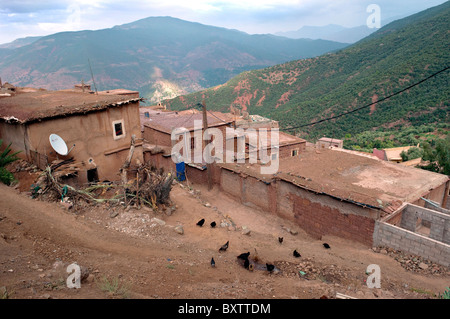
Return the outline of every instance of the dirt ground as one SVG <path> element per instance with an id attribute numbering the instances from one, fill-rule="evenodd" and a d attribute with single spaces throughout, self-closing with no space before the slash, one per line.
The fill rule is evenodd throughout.
<path id="1" fill-rule="evenodd" d="M 425 299 L 436 298 L 450 286 L 450 272 L 448 268 L 428 263 L 426 267 L 409 269 L 404 265 L 414 262 L 413 257 L 399 260 L 396 253 L 385 250 L 377 250 L 335 237 L 324 237 L 320 241 L 311 238 L 299 227 L 278 217 L 238 203 L 216 188 L 209 191 L 200 185 L 174 184 L 170 197 L 177 208 L 169 213 L 155 213 L 149 209 L 125 209 L 111 208 L 106 204 L 87 207 L 81 211 L 65 208 L 57 202 L 46 202 L 29 197 L 29 185 L 36 176 L 29 172 L 19 172 L 20 184 L 14 188 L 0 184 L 0 299 L 95 299 L 118 298 L 147 299 L 248 299 L 304 299 L 335 298 L 338 293 L 361 299 Z M 67 266 L 75 262 L 81 266 L 83 279 L 79 289 L 66 287 Z M 366 269 L 371 264 L 378 264 L 381 270 L 381 288 L 368 288 Z M 243 252 L 250 252 L 250 259 L 258 257 L 253 272 L 243 268 L 236 257 Z M 270 273 L 265 270 L 265 262 L 276 265 L 276 272 Z M 219 248 L 229 240 L 228 251 L 219 252 Z M 206 220 L 203 228 L 195 225 L 202 217 Z M 183 234 L 176 233 L 175 226 L 183 226 Z M 295 248 L 301 255 L 296 259 L 292 253 Z M 327 250 L 321 245 L 326 241 L 332 248 Z M 218 224 L 214 229 L 209 226 L 212 220 Z M 212 256 L 216 265 L 213 269 L 210 264 Z M 284 241 L 280 244 L 277 237 L 283 237 Z"/>

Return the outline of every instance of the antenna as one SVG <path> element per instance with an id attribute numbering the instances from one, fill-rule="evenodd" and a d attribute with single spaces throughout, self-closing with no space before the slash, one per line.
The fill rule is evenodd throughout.
<path id="1" fill-rule="evenodd" d="M 89 58 L 88 57 L 88 61 L 90 70 L 91 76 L 94 86 L 96 94 L 98 94 L 96 85 L 94 79 L 92 70 Z"/>
<path id="2" fill-rule="evenodd" d="M 49 139 L 51 145 L 54 150 L 59 154 L 65 156 L 75 147 L 75 144 L 73 144 L 72 148 L 69 150 L 65 142 L 59 135 L 55 134 L 50 134 Z"/>

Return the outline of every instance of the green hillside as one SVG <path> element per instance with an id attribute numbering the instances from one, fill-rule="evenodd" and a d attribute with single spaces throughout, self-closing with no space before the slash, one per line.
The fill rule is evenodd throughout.
<path id="1" fill-rule="evenodd" d="M 0 78 L 18 86 L 30 86 L 51 89 L 60 89 L 69 88 L 83 80 L 88 83 L 92 84 L 88 61 L 91 63 L 95 81 L 99 90 L 122 88 L 136 90 L 151 101 L 156 102 L 160 99 L 196 91 L 225 82 L 242 71 L 256 69 L 296 59 L 311 57 L 345 47 L 347 44 L 321 40 L 291 39 L 269 35 L 251 35 L 239 31 L 199 24 L 168 17 L 152 17 L 107 29 L 93 31 L 63 32 L 40 38 L 29 45 L 17 46 L 7 45 L 0 49 Z"/>
<path id="2" fill-rule="evenodd" d="M 229 111 L 231 106 L 253 114 L 259 114 L 280 121 L 280 127 L 286 130 L 345 112 L 378 100 L 402 89 L 450 65 L 450 1 L 441 5 L 400 20 L 394 21 L 366 38 L 338 52 L 325 54 L 317 58 L 298 60 L 262 69 L 242 73 L 223 85 L 173 99 L 164 101 L 171 109 L 184 109 L 204 100 L 209 109 Z M 411 125 L 416 126 L 432 123 L 449 123 L 449 72 L 447 71 L 403 93 L 383 102 L 341 118 L 290 131 L 308 139 L 313 140 L 324 135 L 337 138 L 342 138 L 349 133 L 353 135 L 370 129 L 396 129 Z"/>

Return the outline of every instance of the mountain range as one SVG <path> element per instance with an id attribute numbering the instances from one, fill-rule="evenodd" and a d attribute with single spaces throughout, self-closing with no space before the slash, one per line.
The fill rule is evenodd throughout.
<path id="1" fill-rule="evenodd" d="M 324 135 L 341 139 L 348 133 L 354 134 L 368 130 L 380 128 L 390 129 L 432 123 L 450 123 L 450 98 L 448 70 L 410 89 L 383 102 L 377 103 L 336 119 L 313 125 L 309 124 L 350 111 L 377 101 L 409 86 L 437 72 L 450 66 L 450 1 L 410 16 L 390 23 L 358 42 L 343 49 L 314 58 L 297 60 L 261 69 L 244 72 L 223 84 L 206 90 L 163 101 L 171 109 L 187 109 L 204 100 L 209 109 L 227 112 L 233 109 L 239 109 L 242 113 L 259 114 L 279 121 L 281 129 L 297 134 L 309 140 L 313 140 Z"/>
<path id="2" fill-rule="evenodd" d="M 343 48 L 346 44 L 326 40 L 290 39 L 273 35 L 250 35 L 244 32 L 200 24 L 169 17 L 151 17 L 106 29 L 91 31 L 63 32 L 38 38 L 19 39 L 9 44 L 0 46 L 0 78 L 17 86 L 28 86 L 49 89 L 61 89 L 70 88 L 82 80 L 86 83 L 95 85 L 98 90 L 121 88 L 137 90 L 152 104 L 160 100 L 218 85 L 247 70 L 257 69 L 297 59 L 312 57 Z M 90 65 L 93 73 L 93 80 L 90 71 Z"/>
<path id="3" fill-rule="evenodd" d="M 318 39 L 327 40 L 345 43 L 354 43 L 368 36 L 377 30 L 377 28 L 370 28 L 366 25 L 364 25 L 353 27 L 346 27 L 334 24 L 330 24 L 323 26 L 304 26 L 295 31 L 276 32 L 275 35 L 296 39 L 304 38 L 313 39 Z M 382 27 L 394 21 L 405 17 L 405 15 L 387 18 L 383 18 L 381 22 Z"/>
<path id="4" fill-rule="evenodd" d="M 361 26 L 349 28 L 333 24 L 323 26 L 304 26 L 296 31 L 292 31 L 278 32 L 274 34 L 278 36 L 283 36 L 289 38 L 298 39 L 303 38 L 316 39 L 320 39 L 340 42 L 345 43 L 354 43 L 366 37 L 376 31 L 377 29 L 365 26 Z"/>

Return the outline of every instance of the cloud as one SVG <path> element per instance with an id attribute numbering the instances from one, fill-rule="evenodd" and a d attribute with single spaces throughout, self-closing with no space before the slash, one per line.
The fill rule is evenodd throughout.
<path id="1" fill-rule="evenodd" d="M 271 33 L 296 30 L 305 25 L 321 26 L 319 25 L 337 24 L 349 27 L 364 25 L 369 15 L 366 11 L 367 6 L 373 3 L 380 6 L 382 19 L 414 13 L 445 2 L 445 0 L 329 0 L 172 0 L 131 0 L 127 1 L 115 0 L 47 0 L 43 1 L 29 0 L 4 0 L 0 5 L 0 43 L 8 42 L 20 37 L 35 35 L 45 35 L 62 31 L 93 30 L 112 27 L 118 25 L 131 22 L 151 16 L 170 16 L 190 21 L 233 29 L 237 29 L 249 33 Z"/>
<path id="2" fill-rule="evenodd" d="M 70 1 L 66 0 L 34 1 L 36 0 L 10 0 L 8 1 L 2 1 L 2 4 L 0 6 L 0 13 L 14 13 L 18 14 L 42 12 L 58 10 L 64 10 L 70 3 Z"/>

